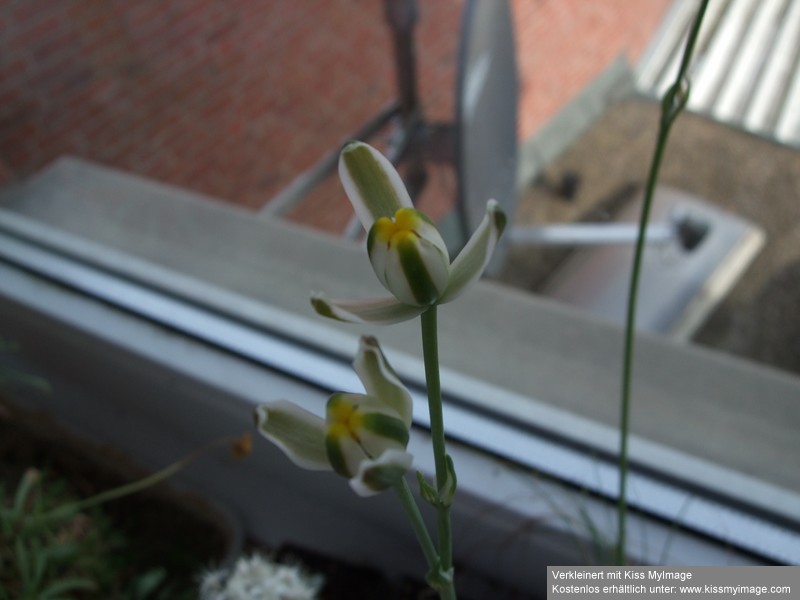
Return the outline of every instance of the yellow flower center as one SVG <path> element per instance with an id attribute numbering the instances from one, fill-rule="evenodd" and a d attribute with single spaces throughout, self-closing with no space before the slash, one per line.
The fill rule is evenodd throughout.
<path id="1" fill-rule="evenodd" d="M 363 415 L 357 411 L 357 405 L 345 402 L 339 402 L 334 405 L 329 413 L 328 434 L 338 438 L 348 436 L 354 439 L 359 439 L 357 433 L 361 428 L 363 424 Z"/>
<path id="2" fill-rule="evenodd" d="M 375 229 L 375 235 L 380 242 L 390 245 L 396 245 L 402 242 L 405 237 L 418 235 L 415 230 L 419 223 L 419 217 L 414 209 L 410 208 L 401 208 L 396 211 L 393 219 L 386 217 L 382 217 L 376 220 L 374 225 Z"/>

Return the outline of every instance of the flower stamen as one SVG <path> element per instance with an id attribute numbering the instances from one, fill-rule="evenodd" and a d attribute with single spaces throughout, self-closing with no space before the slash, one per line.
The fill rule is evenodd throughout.
<path id="1" fill-rule="evenodd" d="M 348 436 L 359 443 L 358 431 L 363 427 L 363 415 L 358 412 L 358 406 L 354 404 L 340 401 L 331 406 L 329 413 L 330 422 L 328 425 L 328 435 L 340 439 Z"/>
<path id="2" fill-rule="evenodd" d="M 375 234 L 377 239 L 386 244 L 387 250 L 402 243 L 409 235 L 419 240 L 420 236 L 416 229 L 420 222 L 415 210 L 407 208 L 402 208 L 395 212 L 394 218 L 382 217 L 377 220 L 374 226 L 376 230 Z"/>

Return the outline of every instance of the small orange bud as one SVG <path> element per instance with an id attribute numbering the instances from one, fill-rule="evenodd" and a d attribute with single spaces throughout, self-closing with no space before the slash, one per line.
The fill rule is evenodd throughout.
<path id="1" fill-rule="evenodd" d="M 253 447 L 252 436 L 250 432 L 244 432 L 231 446 L 231 451 L 234 457 L 238 459 L 242 459 L 252 452 Z"/>

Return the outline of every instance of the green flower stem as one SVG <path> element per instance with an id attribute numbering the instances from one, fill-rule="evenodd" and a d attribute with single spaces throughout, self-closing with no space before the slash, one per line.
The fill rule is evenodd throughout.
<path id="1" fill-rule="evenodd" d="M 693 51 L 709 0 L 703 0 L 689 34 L 679 70 L 675 82 L 666 93 L 662 102 L 660 123 L 654 150 L 648 174 L 633 261 L 627 305 L 622 380 L 622 395 L 620 421 L 620 448 L 619 467 L 620 471 L 618 495 L 618 525 L 616 551 L 616 561 L 618 565 L 625 565 L 628 458 L 628 441 L 630 425 L 630 411 L 636 313 L 641 267 L 644 251 L 645 233 L 649 218 L 653 197 L 671 126 L 688 101 L 689 87 L 687 73 Z"/>
<path id="2" fill-rule="evenodd" d="M 418 506 L 416 502 L 406 479 L 402 477 L 399 482 L 394 485 L 394 489 L 411 523 L 421 548 L 425 556 L 429 569 L 435 569 L 439 562 L 439 556 L 425 524 Z"/>
<path id="3" fill-rule="evenodd" d="M 441 390 L 439 370 L 437 322 L 437 309 L 435 305 L 421 314 L 421 330 L 430 420 L 430 426 L 435 466 L 437 490 L 442 491 L 448 487 L 448 464 L 446 452 Z M 450 517 L 449 502 L 445 503 L 440 502 L 437 506 L 437 517 L 440 572 L 450 579 L 449 590 L 445 588 L 439 590 L 442 598 L 456 598 L 450 574 L 452 570 L 452 530 Z"/>

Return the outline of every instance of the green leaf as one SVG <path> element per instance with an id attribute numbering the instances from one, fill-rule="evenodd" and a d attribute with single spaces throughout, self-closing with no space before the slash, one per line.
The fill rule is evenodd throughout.
<path id="1" fill-rule="evenodd" d="M 67 600 L 72 596 L 60 596 L 63 594 L 81 590 L 88 591 L 96 590 L 96 586 L 94 582 L 85 578 L 67 578 L 55 582 L 41 592 L 40 600 L 59 600 L 63 599 Z"/>
<path id="2" fill-rule="evenodd" d="M 18 515 L 22 514 L 26 503 L 30 494 L 33 490 L 40 480 L 40 473 L 35 469 L 29 468 L 24 473 L 16 492 L 13 505 L 13 511 Z"/>
<path id="3" fill-rule="evenodd" d="M 136 578 L 132 585 L 132 600 L 145 600 L 153 594 L 157 589 L 167 579 L 167 572 L 165 568 L 157 567 L 149 570 Z"/>
<path id="4" fill-rule="evenodd" d="M 421 472 L 417 470 L 416 474 L 419 486 L 420 494 L 424 501 L 433 506 L 437 506 L 439 500 L 438 498 L 438 494 L 434 486 L 429 483 Z"/>
<path id="5" fill-rule="evenodd" d="M 450 455 L 446 455 L 446 479 L 438 494 L 441 505 L 446 508 L 451 507 L 457 487 L 457 480 L 455 468 L 452 459 Z"/>
<path id="6" fill-rule="evenodd" d="M 13 384 L 30 387 L 44 393 L 50 393 L 52 389 L 48 381 L 41 377 L 23 372 L 0 364 L 0 387 Z"/>
<path id="7" fill-rule="evenodd" d="M 33 587 L 38 588 L 42 586 L 48 565 L 48 553 L 41 548 L 37 546 L 34 552 L 33 571 L 32 575 Z"/>
<path id="8" fill-rule="evenodd" d="M 18 571 L 24 588 L 28 588 L 31 578 L 31 569 L 28 550 L 22 538 L 20 536 L 15 543 L 15 555 Z"/>
<path id="9" fill-rule="evenodd" d="M 72 559 L 79 554 L 80 550 L 79 544 L 72 542 L 63 542 L 48 548 L 48 557 L 55 562 L 64 562 Z"/>
<path id="10" fill-rule="evenodd" d="M 445 482 L 442 487 L 438 490 L 430 483 L 426 480 L 423 474 L 419 471 L 416 473 L 422 499 L 431 505 L 436 508 L 449 508 L 452 504 L 457 486 L 457 482 L 455 470 L 452 459 L 449 455 L 446 455 L 446 472 L 447 476 Z"/>

